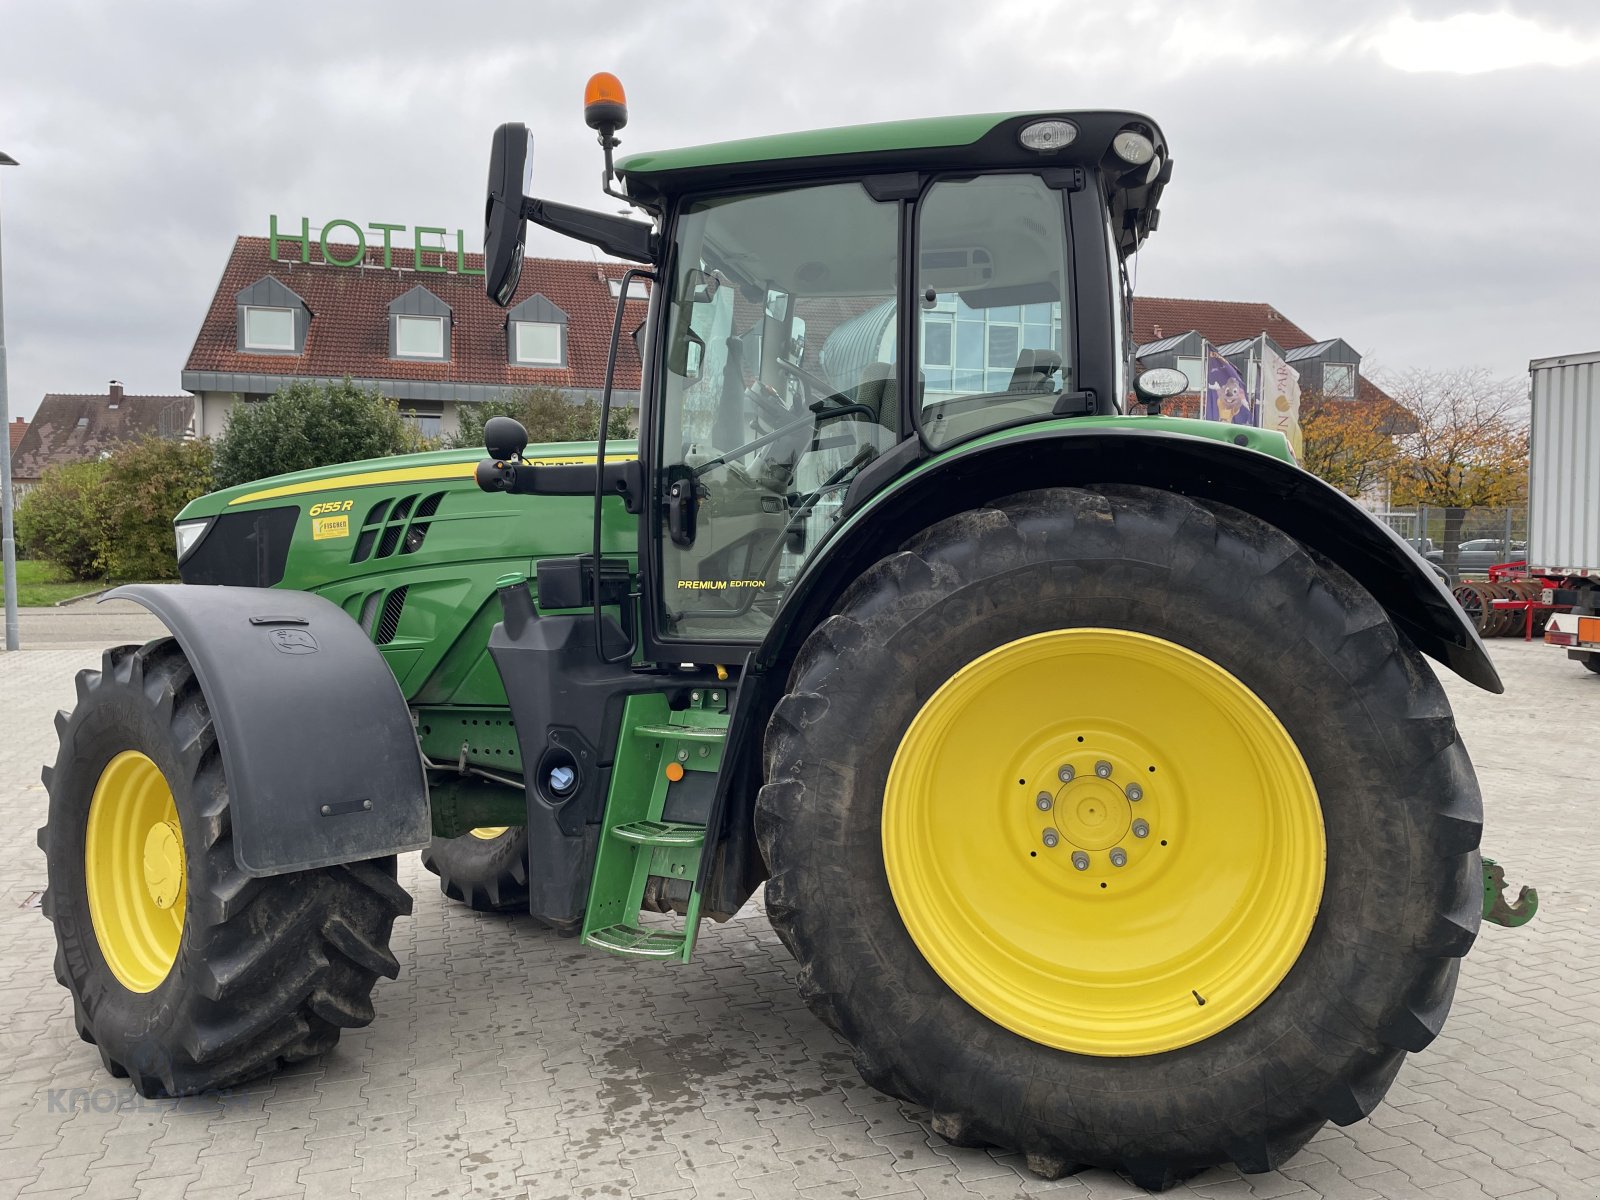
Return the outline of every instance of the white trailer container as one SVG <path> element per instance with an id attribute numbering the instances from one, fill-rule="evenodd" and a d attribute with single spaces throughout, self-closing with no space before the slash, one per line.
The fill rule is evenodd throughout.
<path id="1" fill-rule="evenodd" d="M 1599 351 L 1533 360 L 1530 364 L 1531 404 L 1530 498 L 1528 560 L 1531 572 L 1546 578 L 1545 601 L 1573 605 L 1571 611 L 1553 613 L 1546 627 L 1545 642 L 1567 648 L 1569 655 L 1600 674 L 1600 355 Z"/>

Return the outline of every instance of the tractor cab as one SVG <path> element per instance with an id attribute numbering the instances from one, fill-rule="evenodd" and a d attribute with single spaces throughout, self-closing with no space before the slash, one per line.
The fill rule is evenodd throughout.
<path id="1" fill-rule="evenodd" d="M 506 304 L 516 295 L 524 218 L 647 265 L 638 272 L 652 280 L 641 405 L 641 463 L 615 480 L 640 512 L 644 655 L 659 661 L 725 661 L 735 647 L 762 642 L 818 548 L 867 497 L 920 462 L 1000 429 L 1119 413 L 1125 384 L 1123 261 L 1156 223 L 1156 202 L 1172 168 L 1159 129 L 1137 114 L 1044 112 L 928 119 L 779 136 L 610 160 L 626 112 L 619 87 L 598 76 L 586 110 L 606 152 L 606 186 L 651 218 L 645 222 L 574 210 L 521 195 L 532 176 L 532 140 L 520 125 L 501 126 L 492 155 L 486 237 L 489 294 Z M 511 476 L 485 465 L 484 483 L 511 488 Z M 570 471 L 600 487 L 608 467 Z"/>

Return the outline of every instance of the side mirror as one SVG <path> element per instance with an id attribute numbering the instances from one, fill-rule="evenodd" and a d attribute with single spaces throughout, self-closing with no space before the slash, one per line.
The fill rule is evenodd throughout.
<path id="1" fill-rule="evenodd" d="M 509 306 L 518 286 L 525 244 L 524 198 L 531 186 L 532 136 L 521 123 L 506 123 L 497 128 L 493 138 L 487 188 L 484 242 L 485 285 L 488 295 L 502 307 Z"/>
<path id="2" fill-rule="evenodd" d="M 1189 387 L 1189 381 L 1184 372 L 1175 368 L 1156 368 L 1137 375 L 1134 386 L 1136 394 L 1145 402 L 1158 408 L 1166 398 L 1184 393 Z"/>
<path id="3" fill-rule="evenodd" d="M 705 353 L 705 342 L 691 330 L 684 330 L 682 338 L 669 357 L 668 367 L 670 371 L 690 381 L 694 381 L 699 379 Z"/>
<path id="4" fill-rule="evenodd" d="M 486 451 L 491 458 L 497 461 L 514 461 L 520 458 L 530 441 L 526 430 L 520 422 L 510 417 L 496 416 L 490 418 L 484 425 L 484 442 Z"/>

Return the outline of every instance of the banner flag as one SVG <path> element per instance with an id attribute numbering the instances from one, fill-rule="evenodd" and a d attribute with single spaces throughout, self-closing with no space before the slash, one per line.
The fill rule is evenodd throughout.
<path id="1" fill-rule="evenodd" d="M 1211 346 L 1206 344 L 1207 383 L 1203 399 L 1201 416 L 1205 419 L 1243 425 L 1258 425 L 1245 383 L 1236 369 Z"/>
<path id="2" fill-rule="evenodd" d="M 1285 434 L 1297 461 L 1303 460 L 1303 440 L 1300 425 L 1300 383 L 1297 371 L 1263 343 L 1261 370 L 1264 400 L 1260 407 L 1263 417 L 1261 423 L 1264 427 L 1275 429 Z"/>

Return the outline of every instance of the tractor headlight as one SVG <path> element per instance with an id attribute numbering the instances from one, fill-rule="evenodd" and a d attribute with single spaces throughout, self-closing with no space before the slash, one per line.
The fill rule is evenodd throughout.
<path id="1" fill-rule="evenodd" d="M 1073 123 L 1061 120 L 1045 120 L 1032 123 L 1021 130 L 1018 136 L 1020 144 L 1025 148 L 1042 153 L 1055 152 L 1069 145 L 1076 137 L 1078 130 Z"/>
<path id="2" fill-rule="evenodd" d="M 177 555 L 177 560 L 180 564 L 200 541 L 211 523 L 211 518 L 177 522 L 174 527 Z"/>
<path id="3" fill-rule="evenodd" d="M 1112 142 L 1112 149 L 1119 158 L 1133 166 L 1145 165 L 1155 157 L 1155 149 L 1151 139 L 1135 129 L 1124 129 L 1115 136 Z"/>

